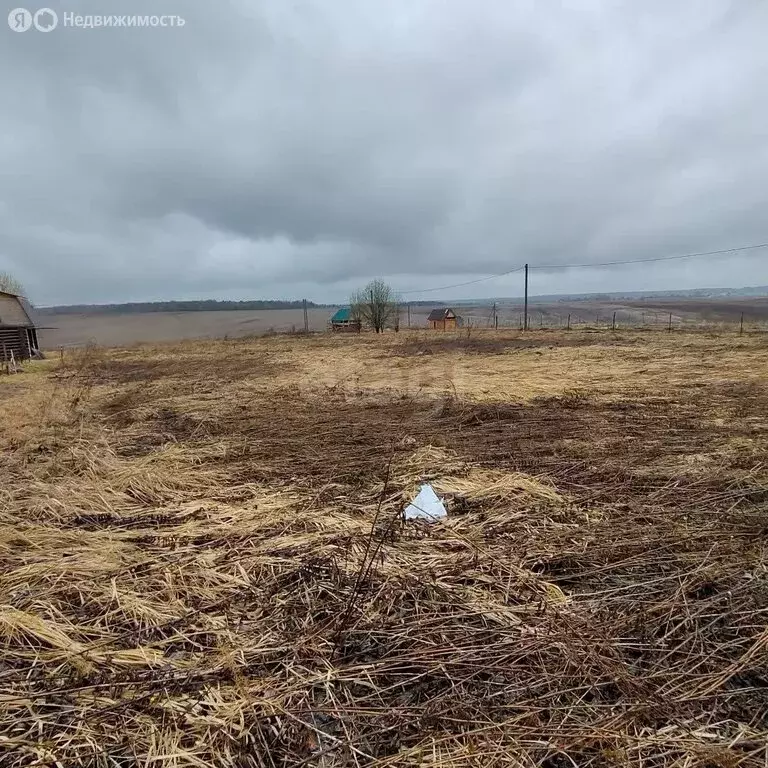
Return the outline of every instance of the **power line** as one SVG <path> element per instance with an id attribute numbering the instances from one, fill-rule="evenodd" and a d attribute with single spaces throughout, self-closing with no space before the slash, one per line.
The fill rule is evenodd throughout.
<path id="1" fill-rule="evenodd" d="M 521 271 L 525 268 L 521 266 L 508 271 L 456 284 L 445 286 L 432 288 L 403 291 L 398 292 L 404 295 L 407 294 L 432 292 L 446 290 L 453 288 L 460 287 L 498 278 Z"/>
<path id="2" fill-rule="evenodd" d="M 640 259 L 612 261 L 599 263 L 566 264 L 540 265 L 530 265 L 531 270 L 582 268 L 612 266 L 616 265 L 633 264 L 666 261 L 730 254 L 742 251 L 764 248 L 768 247 L 768 243 L 756 244 L 726 249 L 703 252 L 697 252 L 679 255 L 646 258 Z"/>
<path id="3" fill-rule="evenodd" d="M 537 265 L 530 264 L 529 270 L 560 270 L 582 268 L 592 268 L 669 261 L 723 255 L 764 248 L 768 248 L 768 242 L 762 243 L 711 251 L 627 260 L 620 260 L 596 263 Z M 445 286 L 421 289 L 416 289 L 399 292 L 403 295 L 441 291 L 479 283 L 499 278 L 522 271 L 525 267 L 520 266 L 504 272 L 472 280 Z"/>

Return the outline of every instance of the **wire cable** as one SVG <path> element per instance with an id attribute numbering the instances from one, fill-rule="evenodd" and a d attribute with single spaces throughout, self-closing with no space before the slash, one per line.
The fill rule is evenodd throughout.
<path id="1" fill-rule="evenodd" d="M 763 248 L 768 247 L 768 243 L 756 244 L 726 249 L 669 256 L 655 257 L 640 259 L 612 261 L 599 263 L 591 263 L 554 265 L 529 265 L 529 270 L 562 269 L 600 267 L 629 264 L 635 264 L 685 259 L 729 254 L 738 252 Z"/>
<path id="2" fill-rule="evenodd" d="M 524 266 L 520 266 L 505 272 L 484 277 L 464 282 L 446 286 L 432 288 L 403 291 L 398 292 L 402 295 L 417 293 L 424 293 L 445 290 L 452 288 L 461 287 L 498 278 L 524 270 Z"/>
<path id="3" fill-rule="evenodd" d="M 731 254 L 744 251 L 768 248 L 768 242 L 711 251 L 627 260 L 620 260 L 604 262 L 572 264 L 528 265 L 529 270 L 561 270 L 581 268 L 593 268 L 669 261 Z M 417 294 L 440 291 L 471 285 L 499 278 L 522 271 L 526 267 L 523 265 L 504 272 L 450 285 L 438 287 L 400 291 L 400 295 Z"/>

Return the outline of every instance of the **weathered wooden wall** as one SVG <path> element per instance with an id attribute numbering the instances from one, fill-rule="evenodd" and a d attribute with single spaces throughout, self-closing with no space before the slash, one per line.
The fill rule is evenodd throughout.
<path id="1" fill-rule="evenodd" d="M 12 350 L 16 360 L 28 359 L 30 355 L 28 332 L 27 328 L 10 327 L 0 326 L 0 363 L 4 362 L 4 352 L 9 358 Z"/>

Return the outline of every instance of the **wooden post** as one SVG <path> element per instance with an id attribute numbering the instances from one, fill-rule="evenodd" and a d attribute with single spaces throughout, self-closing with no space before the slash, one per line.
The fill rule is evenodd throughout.
<path id="1" fill-rule="evenodd" d="M 567 330 L 570 330 L 571 328 L 571 316 L 572 315 L 568 314 L 567 321 Z"/>
<path id="2" fill-rule="evenodd" d="M 307 300 L 303 298 L 303 305 L 304 327 L 304 332 L 307 333 L 309 332 L 308 316 L 307 305 Z"/>
<path id="3" fill-rule="evenodd" d="M 494 302 L 493 305 L 493 314 L 494 328 L 498 330 L 498 320 L 496 302 Z"/>
<path id="4" fill-rule="evenodd" d="M 599 327 L 599 313 L 597 313 L 596 316 L 596 326 Z"/>
<path id="5" fill-rule="evenodd" d="M 7 349 L 5 341 L 3 341 L 3 367 L 6 374 L 10 375 L 10 367 L 8 362 Z"/>
<path id="6" fill-rule="evenodd" d="M 411 319 L 410 302 L 408 302 L 407 305 L 407 323 L 409 329 L 411 326 Z"/>
<path id="7" fill-rule="evenodd" d="M 742 311 L 740 321 L 740 327 L 739 336 L 743 335 L 744 314 Z"/>
<path id="8" fill-rule="evenodd" d="M 612 320 L 612 330 L 614 330 L 615 332 L 616 324 L 616 313 L 614 310 Z"/>
<path id="9" fill-rule="evenodd" d="M 525 265 L 525 278 L 524 301 L 524 318 L 523 329 L 526 330 L 528 329 L 528 277 L 529 267 L 527 263 Z"/>
<path id="10" fill-rule="evenodd" d="M 671 332 L 672 328 L 672 313 L 669 313 L 668 328 L 668 332 Z"/>

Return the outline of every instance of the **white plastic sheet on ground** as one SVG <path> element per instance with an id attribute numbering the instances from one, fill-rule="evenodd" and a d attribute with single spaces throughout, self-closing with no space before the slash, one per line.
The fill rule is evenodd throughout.
<path id="1" fill-rule="evenodd" d="M 446 509 L 442 501 L 436 494 L 432 486 L 428 484 L 424 484 L 417 495 L 405 510 L 404 515 L 406 520 L 422 519 L 428 522 L 435 522 L 446 517 L 447 513 Z"/>

